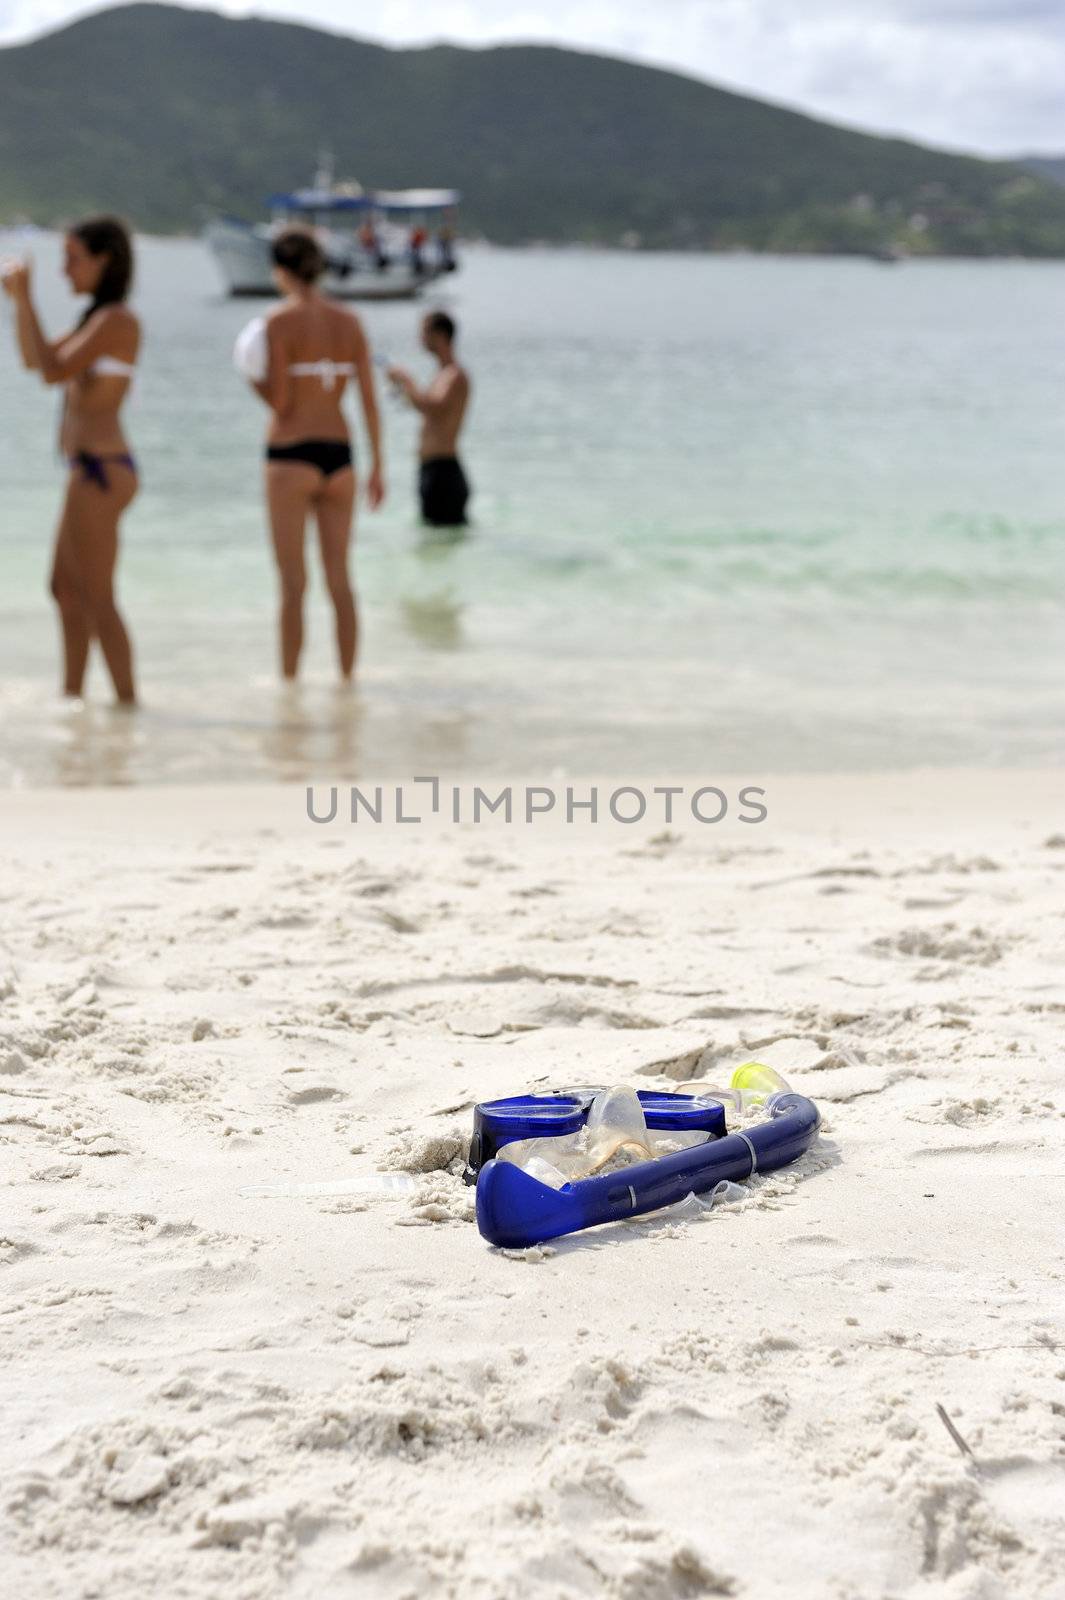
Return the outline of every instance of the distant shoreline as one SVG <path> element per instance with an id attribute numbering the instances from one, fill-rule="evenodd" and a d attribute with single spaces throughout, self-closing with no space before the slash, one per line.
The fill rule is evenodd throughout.
<path id="1" fill-rule="evenodd" d="M 618 257 L 710 257 L 732 259 L 747 257 L 785 261 L 867 261 L 877 265 L 909 265 L 925 262 L 1002 262 L 1007 261 L 1054 264 L 1065 260 L 1065 250 L 1058 255 L 1039 252 L 951 252 L 930 250 L 900 254 L 888 260 L 872 251 L 758 249 L 750 246 L 714 246 L 684 247 L 673 245 L 630 245 L 580 240 L 531 240 L 518 243 L 497 241 L 482 237 L 463 239 L 460 235 L 458 249 L 465 253 L 500 252 L 553 254 L 582 253 Z M 40 224 L 21 219 L 11 220 L 0 219 L 0 234 L 55 235 L 64 232 L 64 223 Z M 136 238 L 148 241 L 202 243 L 202 232 L 179 230 L 164 232 L 135 229 Z"/>

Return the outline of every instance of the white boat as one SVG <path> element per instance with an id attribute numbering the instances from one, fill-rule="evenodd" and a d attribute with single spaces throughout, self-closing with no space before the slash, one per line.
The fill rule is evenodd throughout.
<path id="1" fill-rule="evenodd" d="M 392 191 L 366 191 L 356 184 L 334 184 L 329 159 L 325 159 L 311 188 L 270 196 L 271 221 L 254 225 L 225 217 L 209 223 L 204 233 L 230 296 L 274 296 L 271 247 L 275 235 L 293 223 L 312 228 L 329 263 L 321 285 L 328 295 L 343 298 L 385 300 L 413 298 L 439 277 L 458 268 L 454 248 L 454 215 L 460 196 L 452 189 L 416 189 Z"/>

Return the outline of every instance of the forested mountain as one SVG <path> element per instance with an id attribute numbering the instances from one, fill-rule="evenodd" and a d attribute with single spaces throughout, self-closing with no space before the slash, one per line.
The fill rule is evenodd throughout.
<path id="1" fill-rule="evenodd" d="M 145 231 L 189 230 L 219 211 L 256 218 L 267 192 L 308 182 L 321 145 L 335 151 L 338 172 L 372 186 L 455 185 L 464 193 L 463 228 L 501 242 L 576 241 L 670 247 L 875 251 L 897 244 L 919 252 L 1065 254 L 1065 190 L 1018 164 L 984 161 L 847 130 L 673 73 L 610 58 L 549 47 L 392 49 L 295 25 L 160 5 L 137 4 L 97 13 L 34 41 L 0 50 L 0 218 L 56 222 L 94 208 L 118 209 Z"/>

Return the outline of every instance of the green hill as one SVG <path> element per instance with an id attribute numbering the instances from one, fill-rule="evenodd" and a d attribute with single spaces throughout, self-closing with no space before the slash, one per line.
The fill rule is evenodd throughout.
<path id="1" fill-rule="evenodd" d="M 266 192 L 307 182 L 319 146 L 334 148 L 338 171 L 371 185 L 454 184 L 464 192 L 463 227 L 501 242 L 574 240 L 678 247 L 864 251 L 900 244 L 918 252 L 1065 254 L 1065 191 L 1021 166 L 957 156 L 847 130 L 673 73 L 589 54 L 544 47 L 391 49 L 294 25 L 140 3 L 96 14 L 40 39 L 0 50 L 0 216 L 53 223 L 96 208 L 117 209 L 148 231 L 189 230 L 217 210 L 257 218 Z"/>
<path id="2" fill-rule="evenodd" d="M 1060 185 L 1065 185 L 1065 156 L 1044 155 L 1030 155 L 1021 159 L 1021 164 L 1032 171 L 1050 179 Z"/>

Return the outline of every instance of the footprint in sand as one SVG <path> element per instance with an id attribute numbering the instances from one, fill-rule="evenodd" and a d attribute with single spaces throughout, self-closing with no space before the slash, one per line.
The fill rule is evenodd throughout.
<path id="1" fill-rule="evenodd" d="M 995 939 L 978 926 L 963 931 L 952 922 L 928 928 L 910 928 L 875 939 L 868 948 L 878 956 L 900 956 L 986 967 L 997 962 L 1003 957 L 1005 947 L 1003 941 Z"/>
<path id="2" fill-rule="evenodd" d="M 342 1091 L 333 1086 L 319 1084 L 289 1090 L 285 1097 L 287 1104 L 293 1107 L 299 1107 L 346 1098 Z"/>
<path id="3" fill-rule="evenodd" d="M 986 1496 L 996 1510 L 1022 1535 L 1038 1547 L 1059 1538 L 1062 1524 L 1062 1508 L 1065 1504 L 1065 1462 L 1038 1462 L 1023 1456 L 1012 1458 L 979 1462 L 980 1476 Z"/>

